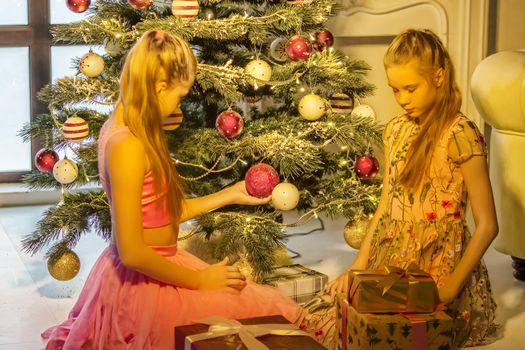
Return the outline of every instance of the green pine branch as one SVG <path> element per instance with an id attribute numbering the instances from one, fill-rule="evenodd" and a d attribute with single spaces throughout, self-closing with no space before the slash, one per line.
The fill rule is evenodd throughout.
<path id="1" fill-rule="evenodd" d="M 36 226 L 36 229 L 29 235 L 23 238 L 22 243 L 23 250 L 27 253 L 34 254 L 53 242 L 58 241 L 52 246 L 56 247 L 47 252 L 46 257 L 51 257 L 55 258 L 61 256 L 65 247 L 70 249 L 75 246 L 81 236 L 89 232 L 93 232 L 99 235 L 105 239 L 109 239 L 111 235 L 111 220 L 109 212 L 109 207 L 105 193 L 98 191 L 66 193 L 59 204 L 46 210 Z"/>

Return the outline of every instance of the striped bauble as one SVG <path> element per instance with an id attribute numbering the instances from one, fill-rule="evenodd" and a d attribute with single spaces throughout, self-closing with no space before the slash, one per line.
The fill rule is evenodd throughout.
<path id="1" fill-rule="evenodd" d="M 286 2 L 290 5 L 303 5 L 311 1 L 312 0 L 289 0 Z"/>
<path id="2" fill-rule="evenodd" d="M 177 108 L 175 112 L 171 114 L 167 117 L 162 120 L 162 125 L 163 129 L 167 131 L 171 131 L 176 129 L 179 128 L 183 120 L 183 114 L 181 109 Z"/>
<path id="3" fill-rule="evenodd" d="M 199 5 L 198 1 L 194 0 L 176 0 L 172 2 L 172 11 L 173 15 L 179 18 L 193 18 L 197 16 L 199 11 Z"/>
<path id="4" fill-rule="evenodd" d="M 332 96 L 330 100 L 330 105 L 333 113 L 344 114 L 350 114 L 352 110 L 354 103 L 353 98 L 343 93 L 339 93 L 332 95 Z"/>
<path id="5" fill-rule="evenodd" d="M 89 132 L 89 127 L 87 122 L 83 119 L 79 117 L 74 116 L 67 119 L 65 123 L 63 124 L 62 131 L 64 138 L 68 141 L 76 142 L 80 142 L 88 136 Z"/>

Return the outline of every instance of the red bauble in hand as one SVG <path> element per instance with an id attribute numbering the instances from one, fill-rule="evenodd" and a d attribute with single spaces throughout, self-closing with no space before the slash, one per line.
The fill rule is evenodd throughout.
<path id="1" fill-rule="evenodd" d="M 326 29 L 324 29 L 317 32 L 316 31 L 315 38 L 316 40 L 314 45 L 317 50 L 321 51 L 327 48 L 329 48 L 333 46 L 334 42 L 334 38 L 332 33 Z"/>
<path id="2" fill-rule="evenodd" d="M 147 9 L 153 2 L 153 0 L 128 0 L 128 3 L 133 7 L 137 9 Z"/>
<path id="3" fill-rule="evenodd" d="M 43 172 L 48 173 L 52 171 L 55 164 L 58 162 L 59 158 L 58 154 L 53 150 L 44 148 L 38 151 L 35 156 L 34 161 L 35 167 L 39 170 Z"/>
<path id="4" fill-rule="evenodd" d="M 66 0 L 66 5 L 70 11 L 77 13 L 81 13 L 85 11 L 89 8 L 91 0 Z"/>
<path id="5" fill-rule="evenodd" d="M 279 175 L 275 169 L 271 166 L 263 163 L 258 163 L 260 164 L 253 165 L 247 172 L 245 176 L 245 184 L 247 192 L 251 195 L 259 198 L 263 198 L 267 197 L 271 195 L 274 188 L 279 182 Z"/>
<path id="6" fill-rule="evenodd" d="M 379 170 L 379 162 L 374 156 L 370 155 L 363 155 L 356 160 L 354 169 L 357 175 L 361 179 L 370 179 L 374 178 L 377 174 Z"/>
<path id="7" fill-rule="evenodd" d="M 286 45 L 286 52 L 290 59 L 295 61 L 299 61 L 306 60 L 309 56 L 312 50 L 312 46 L 310 42 L 306 37 L 300 35 L 296 35 L 289 39 Z"/>
<path id="8" fill-rule="evenodd" d="M 223 112 L 217 117 L 216 122 L 216 127 L 220 134 L 228 138 L 234 138 L 242 132 L 244 124 L 244 120 L 240 114 L 230 109 Z"/>

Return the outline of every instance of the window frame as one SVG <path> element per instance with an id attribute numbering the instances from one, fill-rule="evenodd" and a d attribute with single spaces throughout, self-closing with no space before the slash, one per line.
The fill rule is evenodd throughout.
<path id="1" fill-rule="evenodd" d="M 47 104 L 40 102 L 37 98 L 38 91 L 46 85 L 50 83 L 51 75 L 51 53 L 52 39 L 50 31 L 50 7 L 49 0 L 28 0 L 28 25 L 0 25 L 0 47 L 29 47 L 29 74 L 30 96 L 30 120 L 36 115 L 48 112 Z M 0 172 L 0 183 L 13 182 L 20 182 L 23 175 L 29 172 Z M 31 155 L 33 159 L 35 153 L 43 146 L 41 140 L 31 140 Z M 31 159 L 31 166 L 33 170 L 35 166 Z"/>

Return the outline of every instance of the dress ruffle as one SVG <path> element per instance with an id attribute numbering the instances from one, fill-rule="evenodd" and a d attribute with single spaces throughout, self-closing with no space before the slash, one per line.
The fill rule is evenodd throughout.
<path id="1" fill-rule="evenodd" d="M 146 350 L 153 349 L 174 349 L 174 327 L 193 323 L 200 319 L 215 315 L 231 318 L 244 318 L 280 314 L 292 322 L 298 321 L 302 312 L 300 307 L 276 288 L 250 283 L 237 295 L 221 291 L 191 290 L 160 282 L 122 265 L 115 246 L 111 244 L 103 252 L 95 264 L 86 281 L 78 300 L 72 309 L 66 321 L 43 332 L 42 337 L 48 340 L 46 349 L 109 349 L 113 350 L 128 349 Z M 155 251 L 174 263 L 195 270 L 201 270 L 209 265 L 186 251 L 173 246 L 152 247 Z"/>

